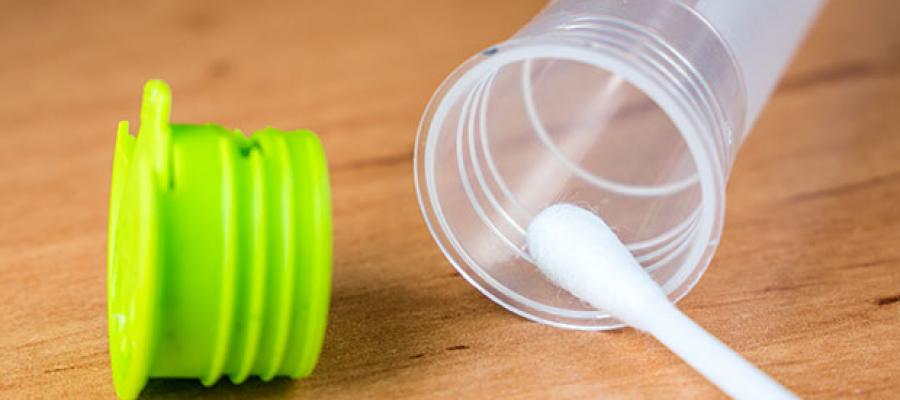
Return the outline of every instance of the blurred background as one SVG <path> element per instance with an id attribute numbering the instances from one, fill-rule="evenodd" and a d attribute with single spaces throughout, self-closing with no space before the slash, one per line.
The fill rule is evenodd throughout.
<path id="1" fill-rule="evenodd" d="M 544 1 L 141 1 L 0 1 L 0 127 L 0 389 L 0 398 L 112 398 L 106 338 L 105 270 L 108 191 L 116 124 L 123 119 L 137 126 L 142 84 L 149 78 L 163 78 L 173 87 L 173 122 L 215 123 L 249 132 L 268 126 L 311 129 L 322 137 L 331 168 L 335 221 L 334 296 L 324 351 L 316 372 L 309 380 L 233 385 L 223 381 L 208 392 L 195 381 L 152 381 L 145 392 L 147 397 L 449 397 L 667 397 L 716 398 L 722 395 L 649 338 L 629 331 L 601 335 L 561 331 L 522 320 L 482 297 L 455 273 L 429 237 L 416 203 L 412 177 L 412 150 L 419 118 L 434 89 L 463 59 L 510 36 L 542 8 Z M 728 190 L 730 204 L 721 249 L 699 287 L 681 304 L 687 312 L 721 338 L 805 397 L 894 397 L 900 393 L 900 367 L 894 357 L 900 349 L 900 209 L 896 206 L 900 193 L 900 3 L 890 0 L 834 0 L 826 7 L 739 155 Z"/>

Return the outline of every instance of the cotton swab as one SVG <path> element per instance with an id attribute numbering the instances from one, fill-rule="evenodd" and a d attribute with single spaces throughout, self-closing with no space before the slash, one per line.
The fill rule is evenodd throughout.
<path id="1" fill-rule="evenodd" d="M 645 271 L 605 222 L 594 214 L 575 205 L 562 203 L 548 207 L 532 220 L 527 231 L 527 241 L 530 253 L 537 265 L 551 281 L 592 306 L 610 313 L 629 325 L 652 335 L 728 395 L 737 399 L 796 399 L 795 395 L 711 335 L 676 308 L 657 284 Z"/>

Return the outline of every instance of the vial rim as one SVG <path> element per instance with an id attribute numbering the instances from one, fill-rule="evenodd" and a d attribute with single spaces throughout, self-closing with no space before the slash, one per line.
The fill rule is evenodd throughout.
<path id="1" fill-rule="evenodd" d="M 496 281 L 465 254 L 443 217 L 434 188 L 433 163 L 436 139 L 450 107 L 475 85 L 480 77 L 511 63 L 536 58 L 567 59 L 588 64 L 620 75 L 656 102 L 676 125 L 692 154 L 700 179 L 702 198 L 699 206 L 701 210 L 700 229 L 689 254 L 673 277 L 662 285 L 673 301 L 678 301 L 690 291 L 705 271 L 711 258 L 708 247 L 717 245 L 724 208 L 724 178 L 717 152 L 696 126 L 696 117 L 689 116 L 692 105 L 680 98 L 678 91 L 665 88 L 660 82 L 654 81 L 633 65 L 606 53 L 592 41 L 587 47 L 584 42 L 561 36 L 545 35 L 525 40 L 512 40 L 475 56 L 462 65 L 442 83 L 428 105 L 419 126 L 414 157 L 414 176 L 419 206 L 432 236 L 447 259 L 466 280 L 488 298 L 520 316 L 542 323 L 563 328 L 589 330 L 602 330 L 618 328 L 623 325 L 602 311 L 573 311 L 545 305 L 518 294 Z M 707 101 L 705 106 L 712 109 L 716 106 L 714 101 Z M 720 124 L 719 129 L 728 129 L 726 124 Z M 707 114 L 717 115 L 715 109 Z"/>

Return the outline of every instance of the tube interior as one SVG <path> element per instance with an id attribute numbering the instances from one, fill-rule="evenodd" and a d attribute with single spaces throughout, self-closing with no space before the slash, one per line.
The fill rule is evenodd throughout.
<path id="1" fill-rule="evenodd" d="M 512 310 L 534 319 L 585 319 L 589 325 L 610 326 L 616 322 L 550 283 L 531 262 L 525 242 L 525 231 L 532 217 L 551 204 L 567 201 L 592 210 L 604 219 L 658 283 L 664 285 L 684 270 L 691 248 L 697 245 L 701 216 L 701 187 L 696 164 L 680 130 L 660 105 L 623 77 L 597 66 L 575 60 L 558 58 L 528 58 L 502 64 L 475 79 L 456 95 L 443 97 L 446 114 L 429 132 L 427 140 L 435 140 L 433 156 L 425 159 L 430 206 L 434 208 L 439 242 L 461 273 L 490 297 L 511 309 L 508 303 L 525 304 L 526 310 Z M 535 318 L 531 313 L 545 314 Z"/>

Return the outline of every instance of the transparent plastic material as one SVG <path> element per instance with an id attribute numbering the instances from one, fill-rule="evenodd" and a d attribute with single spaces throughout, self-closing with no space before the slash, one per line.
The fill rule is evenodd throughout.
<path id="1" fill-rule="evenodd" d="M 420 206 L 437 244 L 458 271 L 485 295 L 518 315 L 555 326 L 579 329 L 610 329 L 621 324 L 602 311 L 595 310 L 550 283 L 530 261 L 525 243 L 525 231 L 531 219 L 547 205 L 568 201 L 594 210 L 608 223 L 673 301 L 682 298 L 699 279 L 714 253 L 722 230 L 725 184 L 737 150 L 821 4 L 821 0 L 681 1 L 555 0 L 510 40 L 478 53 L 453 72 L 437 90 L 422 118 L 416 145 L 415 170 Z"/>

